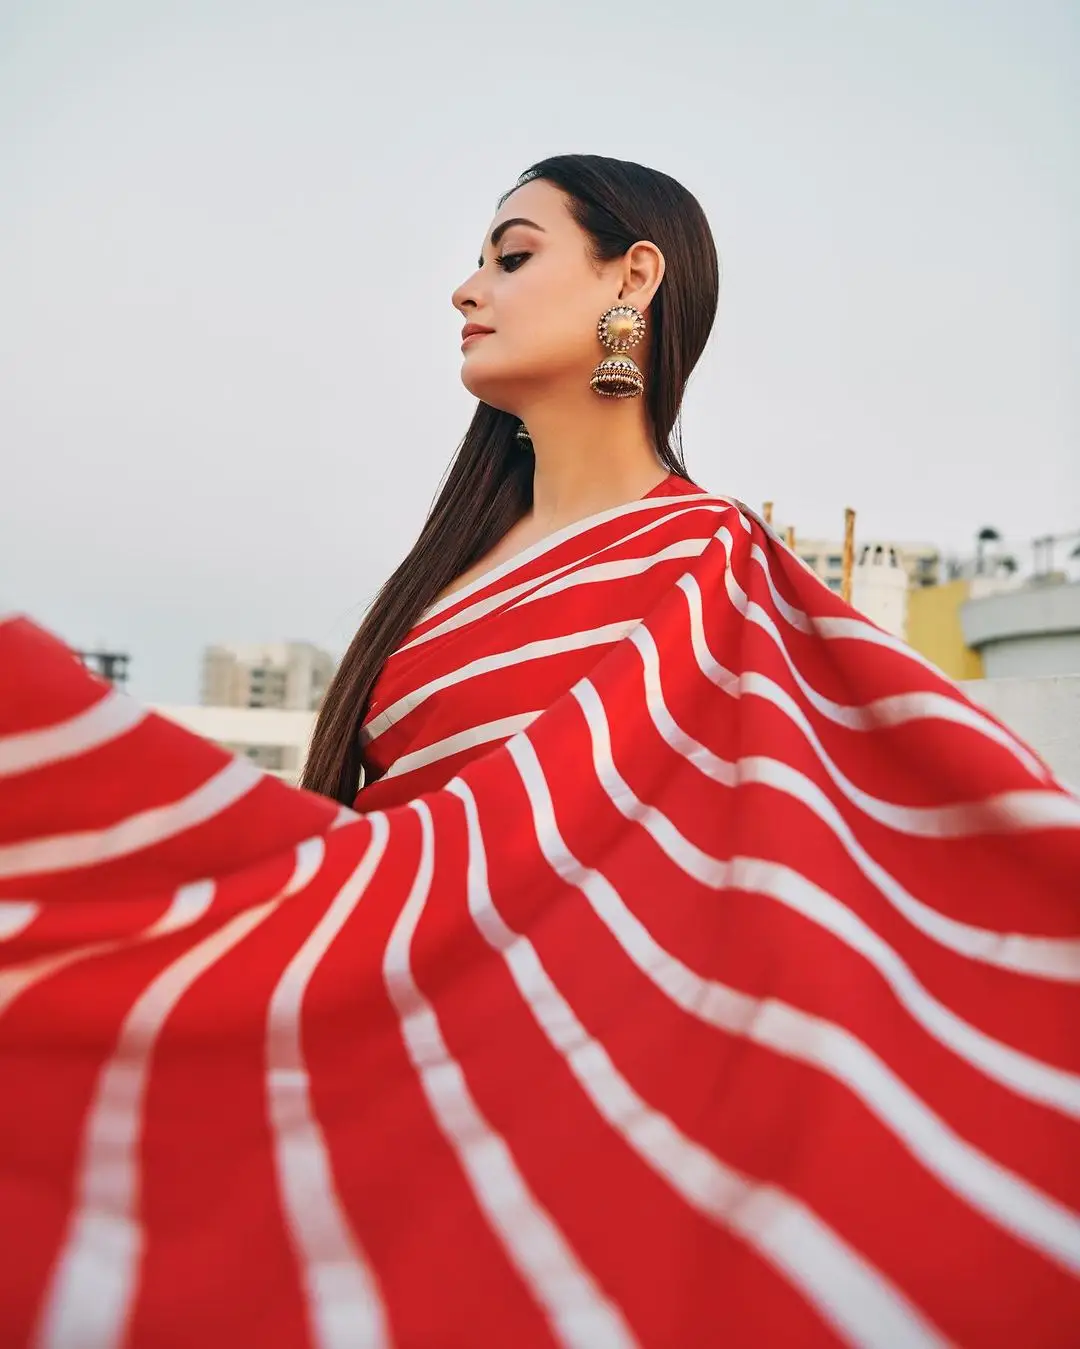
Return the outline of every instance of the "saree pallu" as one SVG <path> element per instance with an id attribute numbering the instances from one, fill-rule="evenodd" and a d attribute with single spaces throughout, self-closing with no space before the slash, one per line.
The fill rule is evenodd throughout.
<path id="1" fill-rule="evenodd" d="M 88 675 L 59 643 L 22 618 L 0 627 L 0 1343 L 51 1346 L 529 1346 L 1074 1345 L 1080 1325 L 1080 803 L 1032 752 L 918 657 L 843 605 L 738 503 L 691 493 L 655 496 L 566 530 L 429 611 L 387 666 L 363 732 L 370 775 L 354 812 L 287 787 L 140 708 Z"/>

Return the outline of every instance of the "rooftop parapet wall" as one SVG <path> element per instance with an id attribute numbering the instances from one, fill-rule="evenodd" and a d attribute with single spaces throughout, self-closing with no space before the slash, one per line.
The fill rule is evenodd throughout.
<path id="1" fill-rule="evenodd" d="M 1080 791 L 1080 674 L 1030 678 L 1009 678 L 966 681 L 961 686 L 971 699 L 983 706 L 1011 729 L 1042 756 L 1058 776 L 1074 789 Z"/>

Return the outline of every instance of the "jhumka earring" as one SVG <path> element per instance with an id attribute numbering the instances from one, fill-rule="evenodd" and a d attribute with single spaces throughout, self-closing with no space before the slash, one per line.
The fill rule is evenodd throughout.
<path id="1" fill-rule="evenodd" d="M 515 439 L 524 446 L 531 448 L 532 444 L 531 437 L 524 423 L 521 422 L 515 432 Z"/>
<path id="2" fill-rule="evenodd" d="M 612 353 L 597 366 L 590 381 L 592 389 L 601 396 L 622 398 L 639 396 L 644 390 L 644 379 L 640 370 L 627 353 L 640 342 L 645 332 L 645 316 L 632 305 L 617 305 L 605 312 L 598 321 L 597 331 L 600 342 Z"/>

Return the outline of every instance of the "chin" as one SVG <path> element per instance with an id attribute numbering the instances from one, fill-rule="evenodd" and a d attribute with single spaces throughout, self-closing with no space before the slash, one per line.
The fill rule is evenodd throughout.
<path id="1" fill-rule="evenodd" d="M 518 382 L 505 369 L 501 370 L 492 362 L 477 359 L 477 354 L 470 354 L 465 358 L 461 370 L 461 381 L 470 394 L 493 407 L 508 411 L 507 400 L 513 401 L 511 390 Z"/>

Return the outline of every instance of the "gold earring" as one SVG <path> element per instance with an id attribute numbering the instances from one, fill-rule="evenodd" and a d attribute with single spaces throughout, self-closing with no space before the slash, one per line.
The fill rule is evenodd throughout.
<path id="1" fill-rule="evenodd" d="M 644 379 L 640 370 L 627 353 L 640 342 L 645 332 L 645 316 L 632 305 L 617 305 L 605 312 L 598 321 L 597 332 L 600 342 L 613 354 L 604 359 L 594 370 L 590 383 L 594 391 L 602 396 L 622 398 L 639 396 L 644 390 Z"/>

